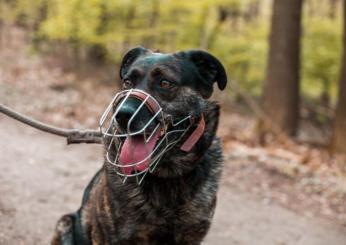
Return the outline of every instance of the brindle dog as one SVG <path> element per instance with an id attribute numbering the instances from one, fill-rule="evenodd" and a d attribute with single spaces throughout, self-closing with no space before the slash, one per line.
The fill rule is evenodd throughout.
<path id="1" fill-rule="evenodd" d="M 207 100 L 213 92 L 213 85 L 216 81 L 219 89 L 223 90 L 228 82 L 223 65 L 215 57 L 205 51 L 193 50 L 168 54 L 157 53 L 144 48 L 140 47 L 131 50 L 125 56 L 120 67 L 120 75 L 125 89 L 132 88 L 141 89 L 152 95 L 160 104 L 164 112 L 178 118 L 189 115 L 199 118 L 204 115 L 206 126 L 202 136 L 188 153 L 181 151 L 180 147 L 193 130 L 188 131 L 182 140 L 163 156 L 154 172 L 148 174 L 140 185 L 130 179 L 124 184 L 111 165 L 105 161 L 102 169 L 97 172 L 87 187 L 84 194 L 81 207 L 77 212 L 63 216 L 58 222 L 52 244 L 181 244 L 200 244 L 207 233 L 213 216 L 216 203 L 216 196 L 222 168 L 222 153 L 219 139 L 215 135 L 219 118 L 219 104 Z"/>

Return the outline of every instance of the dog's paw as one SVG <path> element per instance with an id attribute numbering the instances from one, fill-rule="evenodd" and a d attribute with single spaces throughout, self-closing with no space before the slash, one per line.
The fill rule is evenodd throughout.
<path id="1" fill-rule="evenodd" d="M 62 234 L 63 234 L 72 230 L 73 221 L 71 216 L 69 215 L 63 215 L 65 216 L 61 217 L 57 224 L 56 229 L 56 231 Z"/>
<path id="2" fill-rule="evenodd" d="M 70 216 L 72 215 L 65 215 L 61 217 L 57 223 L 54 236 L 52 241 L 51 243 L 52 245 L 69 244 L 73 244 L 73 218 Z"/>

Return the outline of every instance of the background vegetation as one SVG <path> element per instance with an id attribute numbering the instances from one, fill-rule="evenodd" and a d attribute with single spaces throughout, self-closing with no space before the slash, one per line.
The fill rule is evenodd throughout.
<path id="1" fill-rule="evenodd" d="M 66 52 L 73 56 L 77 63 L 82 60 L 91 59 L 95 61 L 118 64 L 124 52 L 132 46 L 142 45 L 154 49 L 158 49 L 167 52 L 191 48 L 200 48 L 207 49 L 220 58 L 226 66 L 231 78 L 239 82 L 240 86 L 254 95 L 260 95 L 266 69 L 271 9 L 271 1 L 265 0 L 193 0 L 189 1 L 175 0 L 119 0 L 115 1 L 99 0 L 39 0 L 35 1 L 25 0 L 2 0 L 0 17 L 2 22 L 21 24 L 33 31 L 32 40 L 37 49 L 43 51 L 52 51 L 57 50 L 57 46 L 63 47 Z M 341 57 L 341 49 L 342 33 L 341 2 L 337 0 L 306 0 L 304 4 L 302 45 L 302 78 L 301 85 L 304 97 L 311 100 L 320 100 L 335 103 L 337 81 Z"/>
<path id="2" fill-rule="evenodd" d="M 56 54 L 65 58 L 67 64 L 72 67 L 80 67 L 83 62 L 101 66 L 118 65 L 124 53 L 132 47 L 140 45 L 165 52 L 194 48 L 206 49 L 221 59 L 227 70 L 230 80 L 236 81 L 240 89 L 248 93 L 254 98 L 267 100 L 267 104 L 278 104 L 277 109 L 264 105 L 264 110 L 274 123 L 288 134 L 296 134 L 301 110 L 306 108 L 313 113 L 318 123 L 332 122 L 338 98 L 338 84 L 341 68 L 343 37 L 343 24 L 342 0 L 298 0 L 299 6 L 303 5 L 303 9 L 294 9 L 287 0 L 277 1 L 278 6 L 288 6 L 292 11 L 285 17 L 277 20 L 279 30 L 290 32 L 290 24 L 282 24 L 278 22 L 296 18 L 302 28 L 297 35 L 300 45 L 296 51 L 300 61 L 297 73 L 298 80 L 294 82 L 287 74 L 278 74 L 270 87 L 275 90 L 275 82 L 281 89 L 281 95 L 288 101 L 297 101 L 296 105 L 281 104 L 265 98 L 265 82 L 269 83 L 268 74 L 282 65 L 275 68 L 268 68 L 270 48 L 269 38 L 272 26 L 276 22 L 272 18 L 274 10 L 273 0 L 193 0 L 189 1 L 177 0 L 119 0 L 115 1 L 101 0 L 0 0 L 0 37 L 6 35 L 5 27 L 9 25 L 18 25 L 30 31 L 32 47 L 36 52 Z M 238 101 L 239 91 L 234 92 L 234 86 L 228 86 L 228 97 Z M 290 83 L 298 84 L 299 89 L 290 90 L 295 96 L 284 89 L 284 85 L 291 86 Z M 286 57 L 288 64 L 294 64 L 287 53 L 280 54 Z M 275 114 L 282 113 L 282 119 L 274 118 L 270 113 Z M 291 126 L 286 131 L 285 121 L 292 121 Z M 271 53 L 281 53 L 280 48 Z M 290 113 L 295 116 L 288 119 Z M 267 90 L 269 95 L 274 92 Z M 270 61 L 275 65 L 277 61 Z M 288 72 L 292 68 L 286 67 Z M 334 136 L 338 134 L 334 129 Z"/>

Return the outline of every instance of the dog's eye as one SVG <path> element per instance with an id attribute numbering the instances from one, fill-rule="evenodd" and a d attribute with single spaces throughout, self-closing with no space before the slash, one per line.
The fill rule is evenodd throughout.
<path id="1" fill-rule="evenodd" d="M 167 80 L 164 79 L 160 81 L 159 86 L 164 89 L 169 89 L 173 87 L 174 85 L 173 83 Z"/>
<path id="2" fill-rule="evenodd" d="M 132 84 L 131 80 L 127 79 L 124 79 L 123 83 L 123 87 L 126 89 L 129 89 L 133 87 L 133 82 Z"/>

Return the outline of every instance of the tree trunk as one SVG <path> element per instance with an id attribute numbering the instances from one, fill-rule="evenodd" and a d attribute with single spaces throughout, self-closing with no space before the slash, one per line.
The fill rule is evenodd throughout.
<path id="1" fill-rule="evenodd" d="M 244 15 L 244 19 L 247 23 L 248 22 L 255 20 L 260 16 L 260 12 L 261 0 L 252 0 L 254 1 L 250 2 L 249 6 Z"/>
<path id="2" fill-rule="evenodd" d="M 5 42 L 4 41 L 4 29 L 5 27 L 4 28 L 5 23 L 4 25 L 3 13 L 4 5 L 5 3 L 1 0 L 0 1 L 0 50 L 3 47 Z"/>
<path id="3" fill-rule="evenodd" d="M 151 47 L 151 48 L 155 47 L 156 36 L 155 35 L 154 30 L 158 23 L 160 15 L 160 1 L 156 0 L 155 1 L 151 1 L 152 5 L 152 8 L 147 29 L 149 30 L 153 30 L 154 31 L 150 33 L 152 34 L 147 36 L 142 40 L 144 47 Z"/>
<path id="4" fill-rule="evenodd" d="M 216 39 L 217 39 L 218 35 L 219 34 L 223 24 L 226 20 L 228 16 L 228 13 L 226 9 L 222 7 L 219 7 L 218 10 L 218 16 L 217 21 L 214 26 L 211 32 L 205 39 L 205 46 L 201 46 L 201 47 L 206 49 L 209 50 L 213 47 Z"/>
<path id="5" fill-rule="evenodd" d="M 274 0 L 270 40 L 270 46 L 268 60 L 266 81 L 264 85 L 263 96 L 264 94 L 263 108 L 265 113 L 272 122 L 288 135 L 295 135 L 298 126 L 299 114 L 299 80 L 300 76 L 299 72 L 300 56 L 301 17 L 302 9 L 302 0 Z M 263 126 L 259 128 L 260 136 L 271 130 L 270 125 L 260 124 Z"/>
<path id="6" fill-rule="evenodd" d="M 335 19 L 335 18 L 337 14 L 337 10 L 338 0 L 329 0 L 329 6 L 328 17 L 331 19 Z"/>
<path id="7" fill-rule="evenodd" d="M 335 152 L 341 152 L 346 153 L 346 0 L 344 0 L 343 3 L 343 52 L 339 84 L 338 102 L 337 104 L 333 128 L 333 134 L 331 144 L 332 150 Z"/>

